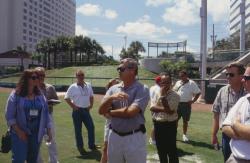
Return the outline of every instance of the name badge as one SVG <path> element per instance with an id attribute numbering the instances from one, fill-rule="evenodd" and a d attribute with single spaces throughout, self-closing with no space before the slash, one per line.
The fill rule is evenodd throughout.
<path id="1" fill-rule="evenodd" d="M 38 110 L 34 109 L 31 109 L 30 112 L 30 116 L 38 116 Z"/>

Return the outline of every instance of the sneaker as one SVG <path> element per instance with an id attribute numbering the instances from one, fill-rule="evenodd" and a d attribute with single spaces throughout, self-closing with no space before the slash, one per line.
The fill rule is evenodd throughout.
<path id="1" fill-rule="evenodd" d="M 187 136 L 185 135 L 183 135 L 183 142 L 188 142 L 189 140 Z"/>
<path id="2" fill-rule="evenodd" d="M 87 154 L 87 151 L 83 148 L 78 148 L 79 153 L 82 155 L 82 156 Z"/>
<path id="3" fill-rule="evenodd" d="M 92 148 L 89 149 L 93 151 L 100 149 L 102 147 L 98 145 L 94 145 Z"/>
<path id="4" fill-rule="evenodd" d="M 149 144 L 152 145 L 156 145 L 156 141 L 151 138 L 149 140 Z"/>

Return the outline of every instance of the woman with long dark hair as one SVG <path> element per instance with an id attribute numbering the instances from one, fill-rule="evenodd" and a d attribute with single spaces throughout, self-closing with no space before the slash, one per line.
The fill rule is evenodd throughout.
<path id="1" fill-rule="evenodd" d="M 25 70 L 21 76 L 19 82 L 17 83 L 16 90 L 12 91 L 7 101 L 6 109 L 6 113 L 5 115 L 7 123 L 11 130 L 11 140 L 12 144 L 11 148 L 12 152 L 12 163 L 23 163 L 27 160 L 27 163 L 36 163 L 41 141 L 43 136 L 47 129 L 47 134 L 49 135 L 48 140 L 49 142 L 51 139 L 51 130 L 50 132 L 51 120 L 49 116 L 47 101 L 44 96 L 40 92 L 38 88 L 38 82 L 39 77 L 37 73 L 33 70 Z"/>

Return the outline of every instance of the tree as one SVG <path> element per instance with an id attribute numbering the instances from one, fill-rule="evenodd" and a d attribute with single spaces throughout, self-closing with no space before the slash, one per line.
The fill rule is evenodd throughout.
<path id="1" fill-rule="evenodd" d="M 123 48 L 120 54 L 120 58 L 122 59 L 126 58 L 130 57 L 128 58 L 133 58 L 137 60 L 139 60 L 141 57 L 139 53 L 140 52 L 145 52 L 145 49 L 142 43 L 138 41 L 135 41 L 131 42 L 131 43 L 128 49 L 127 50 Z"/>
<path id="2" fill-rule="evenodd" d="M 188 70 L 190 68 L 190 64 L 184 61 L 180 61 L 176 62 L 173 63 L 173 61 L 167 60 L 162 60 L 160 63 L 160 67 L 166 72 L 170 73 L 173 76 L 177 78 L 178 77 L 178 73 L 179 71 L 184 69 Z"/>

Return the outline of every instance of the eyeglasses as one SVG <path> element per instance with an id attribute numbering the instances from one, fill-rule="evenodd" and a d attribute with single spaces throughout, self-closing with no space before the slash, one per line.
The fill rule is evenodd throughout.
<path id="1" fill-rule="evenodd" d="M 35 80 L 40 78 L 37 76 L 31 76 L 30 79 Z"/>
<path id="2" fill-rule="evenodd" d="M 246 81 L 250 80 L 250 76 L 245 76 L 244 74 L 243 79 Z"/>
<path id="3" fill-rule="evenodd" d="M 235 77 L 235 74 L 233 73 L 226 73 L 226 77 Z"/>

